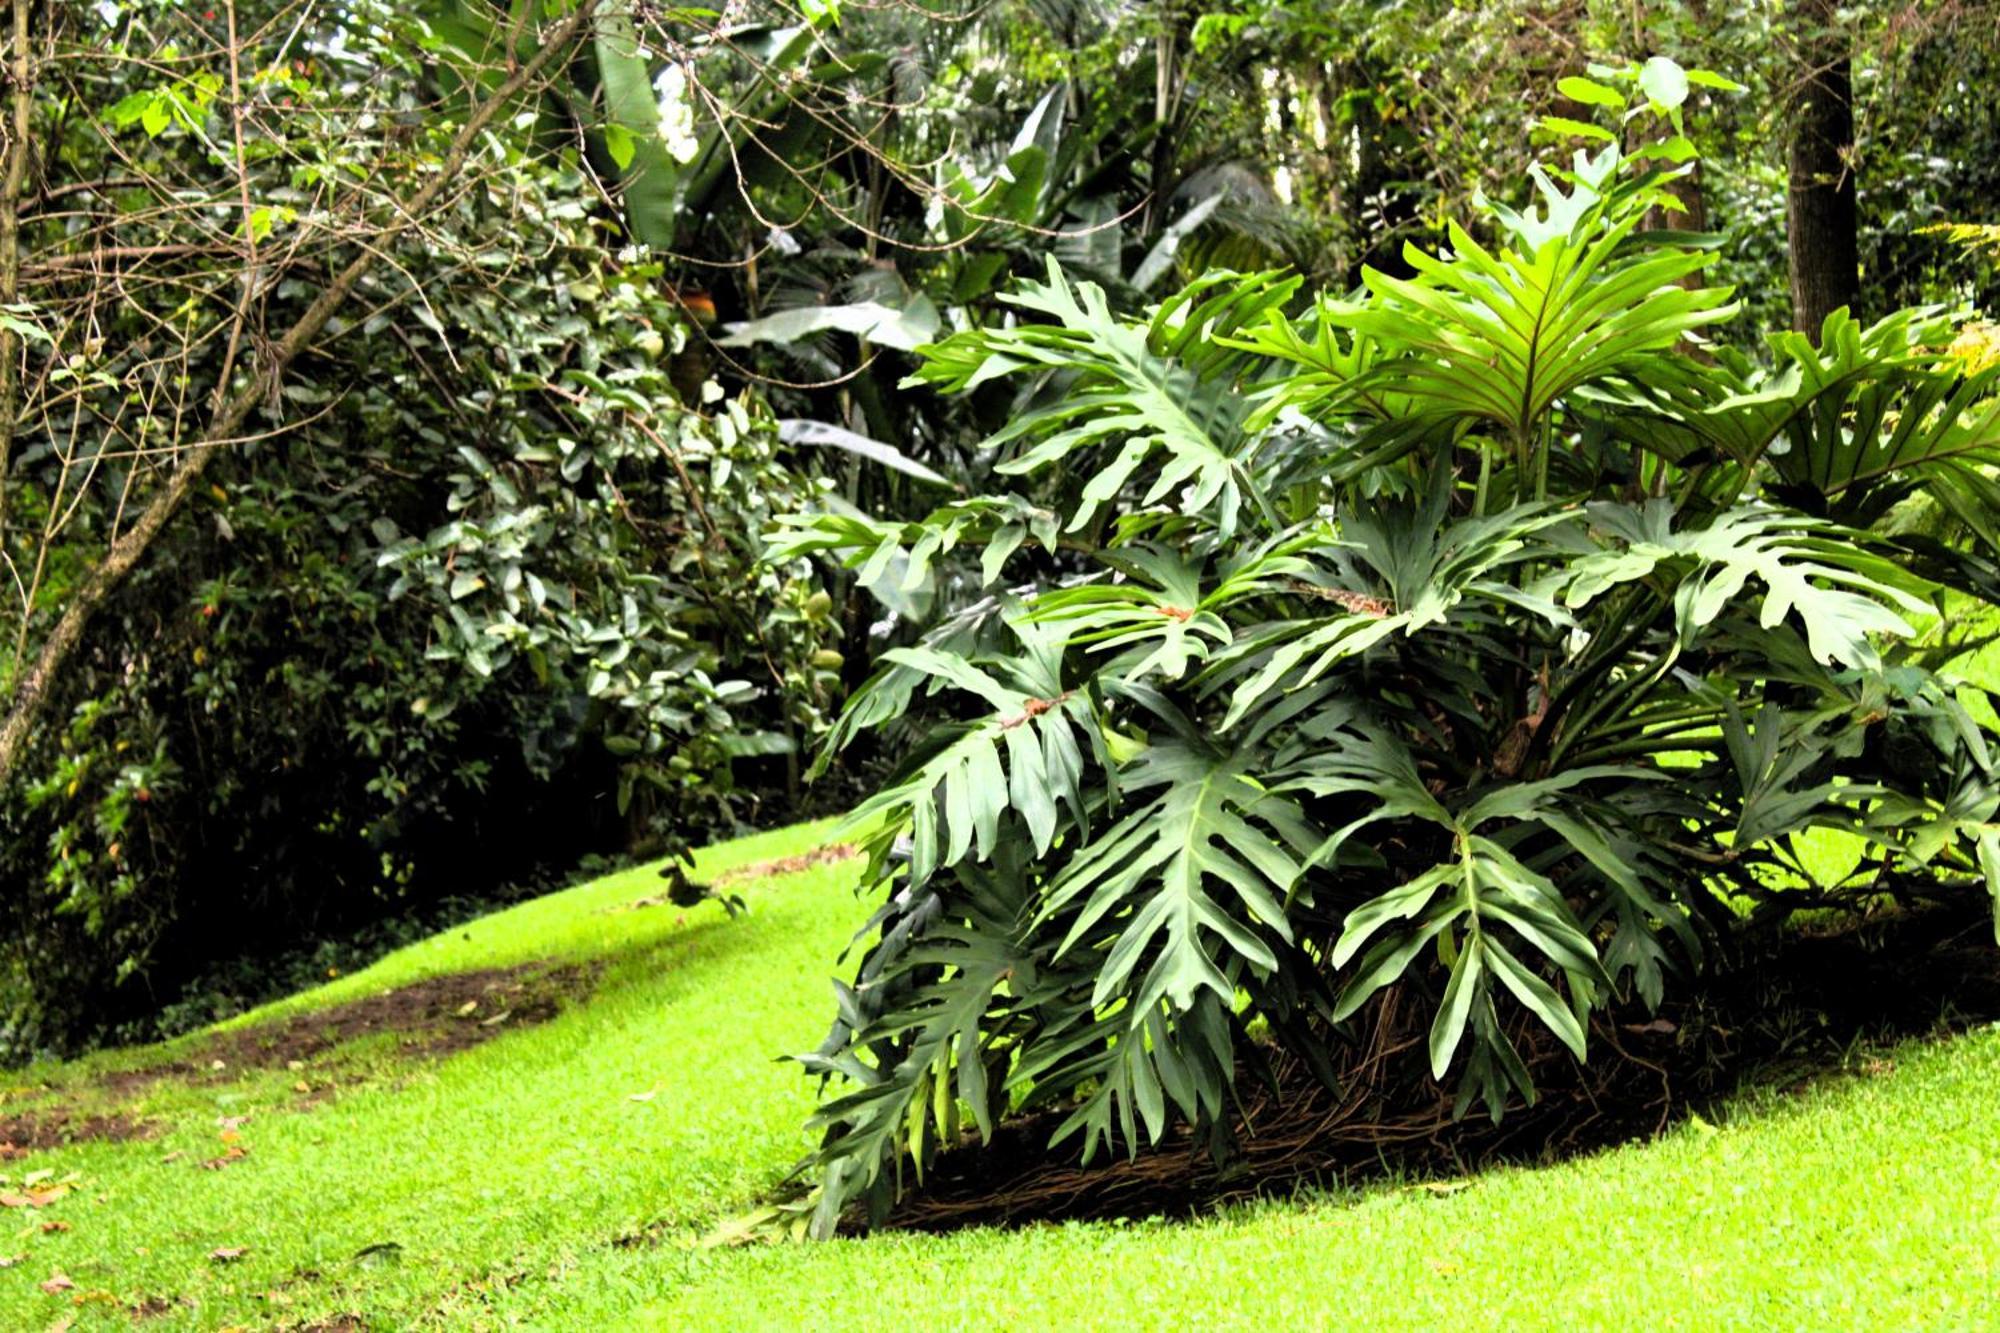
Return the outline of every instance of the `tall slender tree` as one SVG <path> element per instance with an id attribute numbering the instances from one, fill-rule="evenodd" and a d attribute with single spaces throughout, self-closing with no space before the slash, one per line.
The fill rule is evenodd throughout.
<path id="1" fill-rule="evenodd" d="M 1794 10 L 1799 61 L 1792 99 L 1792 128 L 1788 167 L 1788 249 L 1794 328 L 1815 338 L 1826 316 L 1842 306 L 1859 315 L 1860 302 L 1851 56 L 1847 36 L 1838 24 L 1834 0 L 1799 0 Z"/>

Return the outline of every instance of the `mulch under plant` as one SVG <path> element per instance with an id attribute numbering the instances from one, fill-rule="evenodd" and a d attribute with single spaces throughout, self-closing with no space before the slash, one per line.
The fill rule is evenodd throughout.
<path id="1" fill-rule="evenodd" d="M 245 1028 L 215 1033 L 161 1063 L 102 1072 L 75 1090 L 116 1098 L 134 1096 L 162 1079 L 177 1078 L 192 1082 L 225 1083 L 260 1070 L 301 1068 L 326 1059 L 353 1041 L 392 1036 L 400 1054 L 437 1059 L 474 1047 L 508 1032 L 550 1021 L 569 1002 L 590 992 L 602 964 L 553 965 L 537 962 L 430 977 L 371 996 Z M 83 1115 L 37 1108 L 0 1118 L 0 1143 L 25 1152 L 90 1139 L 121 1140 L 145 1135 L 145 1123 L 123 1114 Z"/>
<path id="2" fill-rule="evenodd" d="M 1800 935 L 1713 974 L 1698 1000 L 1667 1003 L 1661 1011 L 1602 1014 L 1592 1026 L 1590 1062 L 1580 1066 L 1541 1029 L 1522 1024 L 1514 1035 L 1542 1094 L 1535 1107 L 1512 1109 L 1498 1125 L 1481 1112 L 1454 1121 L 1452 1095 L 1428 1078 L 1426 1040 L 1432 1007 L 1392 990 L 1376 1003 L 1368 1040 L 1350 1049 L 1336 1093 L 1287 1056 L 1273 1054 L 1265 1070 L 1239 1070 L 1240 1126 L 1232 1153 L 1220 1161 L 1183 1126 L 1158 1148 L 1077 1166 L 1078 1139 L 1051 1151 L 1048 1140 L 1063 1114 L 1051 1111 L 1001 1126 L 990 1147 L 969 1146 L 944 1153 L 886 1224 L 916 1231 L 1055 1220 L 1191 1216 L 1229 1202 L 1389 1178 L 1434 1180 L 1505 1162 L 1546 1162 L 1648 1137 L 1750 1085 L 1798 1091 L 1841 1067 L 1858 1044 L 1908 1038 L 2000 1019 L 2000 950 L 1995 949 L 1990 915 L 1938 909 L 1866 922 L 1833 933 Z M 1865 1077 L 1889 1072 L 1891 1061 L 1877 1056 L 1862 1059 L 1853 1072 Z"/>

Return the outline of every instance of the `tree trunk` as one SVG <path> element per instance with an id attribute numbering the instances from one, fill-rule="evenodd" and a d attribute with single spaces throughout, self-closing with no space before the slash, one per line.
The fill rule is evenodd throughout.
<path id="1" fill-rule="evenodd" d="M 1167 226 L 1173 180 L 1173 165 L 1178 155 L 1178 116 L 1185 85 L 1185 71 L 1180 67 L 1184 18 L 1172 0 L 1163 0 L 1158 9 L 1160 30 L 1155 39 L 1155 129 L 1151 149 L 1149 196 L 1142 218 L 1142 234 L 1151 239 Z"/>
<path id="2" fill-rule="evenodd" d="M 1649 210 L 1641 224 L 1645 230 L 1708 231 L 1708 222 L 1700 161 L 1696 160 L 1688 173 L 1666 182 L 1663 188 L 1681 204 L 1683 211 L 1675 212 L 1664 206 L 1657 206 Z M 1699 286 L 1704 276 L 1697 273 L 1688 276 L 1693 280 L 1682 285 Z"/>
<path id="3" fill-rule="evenodd" d="M 1800 58 L 1792 102 L 1792 129 L 1788 173 L 1788 246 L 1794 329 L 1816 339 L 1827 315 L 1844 306 L 1858 318 L 1860 305 L 1851 61 L 1846 35 L 1836 25 L 1834 0 L 1800 0 L 1797 10 Z"/>
<path id="4" fill-rule="evenodd" d="M 34 76 L 30 48 L 32 0 L 13 0 L 6 77 L 10 87 L 8 114 L 4 132 L 4 167 L 0 167 L 0 303 L 10 307 L 18 301 L 21 266 L 19 235 L 20 210 L 28 179 Z M 22 337 L 13 328 L 0 329 L 0 550 L 6 543 L 9 470 L 21 396 Z"/>
<path id="5" fill-rule="evenodd" d="M 1346 207 L 1342 215 L 1348 244 L 1349 266 L 1343 278 L 1349 287 L 1360 284 L 1364 267 L 1371 265 L 1405 276 L 1405 270 L 1397 265 L 1397 249 L 1391 244 L 1382 255 L 1375 253 L 1387 228 L 1386 206 L 1382 210 L 1382 229 L 1371 228 L 1367 213 L 1383 192 L 1388 174 L 1379 107 L 1373 97 L 1360 97 L 1351 102 L 1352 155 Z M 1360 62 L 1342 68 L 1345 87 L 1366 89 L 1373 86 L 1372 71 Z"/>

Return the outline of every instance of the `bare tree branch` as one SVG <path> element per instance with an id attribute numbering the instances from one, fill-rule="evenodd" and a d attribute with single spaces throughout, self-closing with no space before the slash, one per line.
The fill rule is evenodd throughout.
<path id="1" fill-rule="evenodd" d="M 565 59 L 591 21 L 600 0 L 584 0 L 550 32 L 531 58 L 515 67 L 470 114 L 427 184 L 406 200 L 390 200 L 391 215 L 286 332 L 272 344 L 249 381 L 218 408 L 201 435 L 189 443 L 166 481 L 80 584 L 20 680 L 0 727 L 0 786 L 11 778 L 60 671 L 75 651 L 91 618 L 142 558 L 221 449 L 213 447 L 234 437 L 256 406 L 273 398 L 289 366 L 310 344 L 378 262 L 389 241 L 421 224 L 433 206 L 463 183 L 459 176 L 491 120 L 547 69 Z M 14 0 L 17 32 L 23 23 L 25 0 Z"/>

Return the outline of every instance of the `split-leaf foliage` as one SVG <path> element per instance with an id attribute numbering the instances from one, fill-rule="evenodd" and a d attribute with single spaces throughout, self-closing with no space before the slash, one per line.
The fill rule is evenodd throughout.
<path id="1" fill-rule="evenodd" d="M 1864 328 L 1838 313 L 1815 340 L 1780 333 L 1759 361 L 1704 338 L 1737 311 L 1730 292 L 1702 284 L 1712 253 L 1692 236 L 1645 226 L 1693 152 L 1665 113 L 1656 132 L 1533 173 L 1533 207 L 1492 206 L 1437 253 L 1409 249 L 1407 278 L 1370 270 L 1351 296 L 1308 296 L 1281 274 L 1213 274 L 1133 319 L 1051 264 L 1013 298 L 1018 320 L 958 333 L 931 348 L 912 382 L 960 394 L 999 380 L 1019 386 L 1013 417 L 990 443 L 1033 491 L 958 501 L 915 525 L 801 514 L 781 529 L 778 554 L 818 553 L 860 570 L 977 548 L 992 595 L 883 659 L 832 735 L 828 754 L 891 720 L 916 719 L 925 739 L 860 812 L 875 912 L 827 1042 L 803 1062 L 833 1089 L 814 1117 L 812 1231 L 884 1214 L 943 1149 L 1028 1111 L 1056 1111 L 1055 1150 L 1138 1152 L 1179 1125 L 1226 1149 L 1235 1089 L 1253 1052 L 1272 1043 L 1326 1076 L 1390 987 L 1429 1006 L 1428 1073 L 1456 1087 L 1459 1114 L 1535 1100 L 1522 1033 L 1590 1059 L 1592 1014 L 1698 985 L 1705 960 L 1796 911 L 1892 892 L 2000 894 L 2000 798 L 1989 740 L 1948 675 L 1945 614 L 1976 610 L 1995 530 L 2000 414 L 1991 373 L 1961 375 L 1936 312 L 1903 312 Z M 1830 828 L 1870 848 L 1849 875 L 1813 874 L 1797 837 Z"/>

